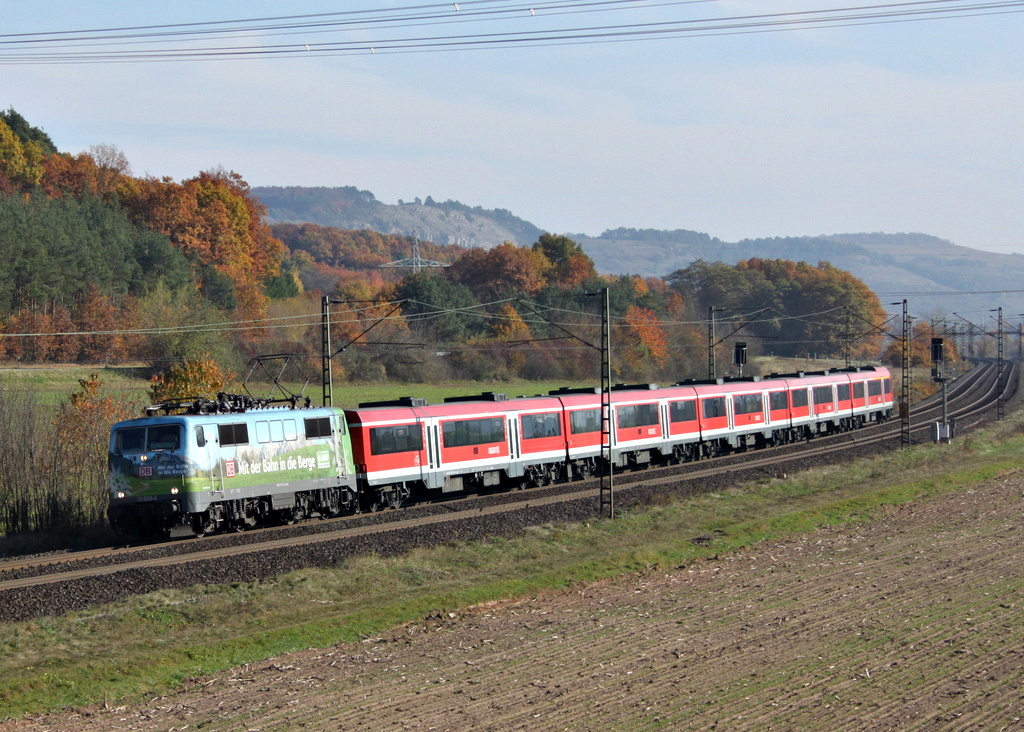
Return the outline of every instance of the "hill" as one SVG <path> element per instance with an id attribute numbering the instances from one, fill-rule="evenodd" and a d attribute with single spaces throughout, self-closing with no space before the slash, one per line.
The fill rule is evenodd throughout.
<path id="1" fill-rule="evenodd" d="M 380 233 L 411 236 L 438 244 L 490 248 L 510 240 L 520 246 L 530 246 L 544 231 L 503 209 L 486 209 L 468 206 L 455 201 L 436 202 L 429 196 L 422 202 L 418 198 L 412 203 L 386 204 L 378 201 L 372 193 L 349 186 L 336 188 L 316 187 L 258 187 L 252 189 L 253 194 L 266 206 L 269 223 L 311 223 L 349 230 L 370 229 Z"/>
<path id="2" fill-rule="evenodd" d="M 748 239 L 732 243 L 697 231 L 618 228 L 594 237 L 569 233 L 602 273 L 663 277 L 700 259 L 732 263 L 753 257 L 802 261 L 814 264 L 826 261 L 862 280 L 885 300 L 909 299 L 912 312 L 921 317 L 959 312 L 974 323 L 988 318 L 987 311 L 1002 306 L 1006 317 L 1024 311 L 1024 256 L 977 251 L 924 233 L 863 233 Z M 529 247 L 545 231 L 503 209 L 489 210 L 452 201 L 437 203 L 430 198 L 391 205 L 379 202 L 371 192 L 354 188 L 262 187 L 251 191 L 267 208 L 270 222 L 305 222 L 346 229 L 371 229 L 382 233 L 412 236 L 438 244 L 490 248 L 506 240 Z M 983 293 L 976 295 L 955 294 L 964 292 Z"/>
<path id="3" fill-rule="evenodd" d="M 1005 318 L 1020 312 L 1024 307 L 1024 256 L 1017 254 L 1007 255 L 966 248 L 940 238 L 921 233 L 901 234 L 866 233 L 823 236 L 751 239 L 731 243 L 690 231 L 662 232 L 647 230 L 617 229 L 593 238 L 578 236 L 574 237 L 601 272 L 625 272 L 662 277 L 699 259 L 732 263 L 753 257 L 768 259 L 787 259 L 812 263 L 826 261 L 862 280 L 884 300 L 908 297 L 912 311 L 921 316 L 959 311 L 975 322 L 986 318 L 980 312 L 1003 306 Z M 953 294 L 963 292 L 983 293 L 976 295 Z"/>

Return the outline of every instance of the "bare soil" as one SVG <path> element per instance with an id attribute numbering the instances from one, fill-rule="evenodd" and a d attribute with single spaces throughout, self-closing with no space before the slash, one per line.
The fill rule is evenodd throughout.
<path id="1" fill-rule="evenodd" d="M 880 518 L 769 543 L 688 566 L 660 568 L 612 582 L 497 606 L 477 607 L 456 616 L 434 617 L 362 643 L 293 654 L 196 681 L 177 693 L 134 707 L 78 709 L 0 724 L 0 732 L 118 730 L 633 730 L 637 729 L 990 730 L 1021 728 L 1024 708 L 1024 568 L 1020 538 L 1024 478 L 1016 474 L 977 489 L 892 509 Z"/>

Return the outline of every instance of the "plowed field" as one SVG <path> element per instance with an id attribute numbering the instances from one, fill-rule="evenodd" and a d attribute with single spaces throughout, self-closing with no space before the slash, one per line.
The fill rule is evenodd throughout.
<path id="1" fill-rule="evenodd" d="M 91 708 L 2 724 L 0 730 L 353 730 L 546 730 L 639 729 L 994 730 L 1020 728 L 1024 714 L 1024 565 L 1021 548 L 1022 477 L 1013 476 L 978 489 L 893 509 L 883 517 L 771 543 L 685 567 L 669 567 L 580 590 L 430 619 L 360 644 L 299 653 L 197 681 L 175 695 L 130 708 Z"/>

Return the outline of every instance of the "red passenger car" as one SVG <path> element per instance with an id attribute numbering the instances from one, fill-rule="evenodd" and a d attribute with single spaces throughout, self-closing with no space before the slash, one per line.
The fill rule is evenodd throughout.
<path id="1" fill-rule="evenodd" d="M 492 393 L 450 399 L 434 405 L 409 397 L 393 402 L 365 404 L 347 411 L 363 506 L 399 505 L 415 490 L 448 492 L 511 485 L 542 485 L 552 481 L 578 479 L 595 473 L 606 461 L 601 392 L 596 388 L 565 389 L 542 396 L 511 399 Z M 856 428 L 868 421 L 888 419 L 893 408 L 890 374 L 885 368 L 859 368 L 820 372 L 681 383 L 660 389 L 656 384 L 614 386 L 610 394 L 609 438 L 612 463 L 619 468 L 676 460 L 691 460 L 737 449 L 789 442 L 819 434 Z"/>

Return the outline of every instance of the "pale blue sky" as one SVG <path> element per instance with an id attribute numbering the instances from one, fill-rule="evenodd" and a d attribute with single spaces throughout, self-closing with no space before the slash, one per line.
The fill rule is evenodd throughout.
<path id="1" fill-rule="evenodd" d="M 260 56 L 247 60 L 75 65 L 7 64 L 0 67 L 0 108 L 12 107 L 49 133 L 61 151 L 78 152 L 100 143 L 114 144 L 128 156 L 135 174 L 186 178 L 217 165 L 237 171 L 252 185 L 357 186 L 387 203 L 426 197 L 508 210 L 548 231 L 593 234 L 617 227 L 700 230 L 724 239 L 872 231 L 929 233 L 970 247 L 1024 252 L 1024 52 L 1024 13 L 752 34 L 427 53 L 330 55 L 315 52 L 316 44 L 338 39 L 379 42 L 388 37 L 511 31 L 683 20 L 848 7 L 838 0 L 729 0 L 691 4 L 639 0 L 610 11 L 538 19 L 527 14 L 528 2 L 460 2 L 461 20 L 473 9 L 523 8 L 520 15 L 483 24 L 456 24 L 226 39 L 216 45 L 312 44 L 314 52 L 280 58 Z M 411 6 L 372 0 L 336 4 L 314 0 L 168 3 L 54 0 L 40 5 L 0 0 L 0 35 L 239 19 Z M 0 45 L 0 61 L 24 49 Z M 433 13 L 452 5 L 421 3 Z"/>

